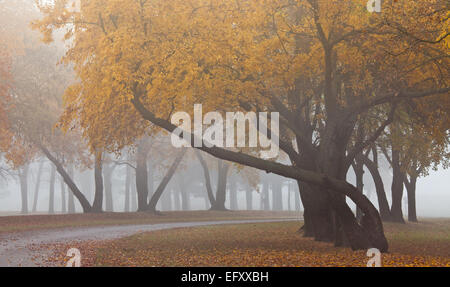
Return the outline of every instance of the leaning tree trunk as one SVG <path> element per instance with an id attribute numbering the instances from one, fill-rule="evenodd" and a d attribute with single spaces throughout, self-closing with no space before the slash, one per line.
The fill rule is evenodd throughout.
<path id="1" fill-rule="evenodd" d="M 39 164 L 38 171 L 38 172 L 35 185 L 34 194 L 33 204 L 32 211 L 33 213 L 37 211 L 37 204 L 38 200 L 39 192 L 41 181 L 42 174 L 44 161 L 41 160 Z"/>
<path id="2" fill-rule="evenodd" d="M 164 191 L 166 187 L 175 173 L 184 156 L 186 152 L 186 149 L 182 149 L 179 153 L 175 159 L 164 177 L 156 190 L 153 195 L 148 205 L 148 210 L 152 212 L 156 212 L 156 206 Z"/>
<path id="3" fill-rule="evenodd" d="M 58 172 L 63 178 L 65 182 L 70 189 L 71 191 L 78 200 L 80 203 L 82 207 L 84 212 L 86 213 L 91 211 L 91 207 L 88 201 L 78 188 L 64 168 L 63 166 L 45 147 L 41 146 L 40 148 L 47 157 L 56 167 Z"/>
<path id="4" fill-rule="evenodd" d="M 21 192 L 21 204 L 22 202 L 21 213 L 23 214 L 27 214 L 28 212 L 28 175 L 29 165 L 25 164 L 19 171 L 20 188 Z"/>
<path id="5" fill-rule="evenodd" d="M 404 173 L 401 171 L 400 162 L 400 152 L 396 150 L 392 150 L 392 159 L 393 177 L 391 189 L 392 193 L 392 197 L 391 214 L 393 222 L 405 223 L 403 216 L 402 208 L 403 190 Z"/>
<path id="6" fill-rule="evenodd" d="M 408 221 L 411 222 L 418 222 L 416 208 L 416 190 L 417 176 L 410 176 L 410 179 L 408 183 L 405 179 L 405 184 L 407 192 L 408 204 Z"/>
<path id="7" fill-rule="evenodd" d="M 55 190 L 56 172 L 55 167 L 56 166 L 52 165 L 51 170 L 49 184 L 49 204 L 48 213 L 50 214 L 54 214 L 54 200 Z"/>
<path id="8" fill-rule="evenodd" d="M 217 186 L 216 199 L 214 205 L 212 205 L 211 210 L 216 210 L 223 211 L 227 210 L 225 206 L 226 197 L 227 181 L 227 177 L 230 165 L 222 160 L 218 159 L 218 182 Z"/>

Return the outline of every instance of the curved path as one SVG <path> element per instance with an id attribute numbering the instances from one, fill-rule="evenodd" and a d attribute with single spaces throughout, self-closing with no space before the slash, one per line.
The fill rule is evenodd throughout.
<path id="1" fill-rule="evenodd" d="M 87 241 L 96 240 L 100 241 L 120 238 L 143 232 L 153 231 L 167 229 L 192 227 L 212 225 L 233 224 L 258 223 L 271 222 L 295 221 L 300 219 L 251 220 L 210 221 L 202 222 L 187 222 L 135 225 L 124 225 L 108 226 L 86 227 L 39 230 L 4 234 L 0 235 L 0 267 L 15 266 L 41 266 L 45 265 L 45 257 L 51 255 L 51 250 L 46 251 L 35 248 L 30 249 L 30 246 L 53 244 L 77 241 Z"/>

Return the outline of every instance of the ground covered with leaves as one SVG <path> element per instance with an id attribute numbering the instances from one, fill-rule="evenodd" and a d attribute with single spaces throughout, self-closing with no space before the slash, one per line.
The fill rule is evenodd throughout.
<path id="1" fill-rule="evenodd" d="M 281 223 L 265 223 L 199 227 L 157 231 L 140 234 L 122 239 L 103 242 L 93 242 L 74 244 L 81 250 L 83 266 L 243 266 L 291 266 L 295 267 L 332 266 L 367 266 L 368 258 L 365 251 L 354 252 L 347 248 L 335 248 L 332 244 L 317 242 L 309 238 L 305 238 L 297 232 L 300 226 L 299 222 L 285 222 Z M 383 266 L 445 266 L 450 267 L 450 220 L 429 220 L 416 224 L 385 224 L 386 234 L 390 244 L 390 252 L 381 256 Z M 67 259 L 62 252 L 67 247 L 60 245 L 58 255 L 52 260 L 62 265 Z"/>
<path id="2" fill-rule="evenodd" d="M 106 213 L 80 214 L 44 215 L 6 216 L 0 216 L 0 234 L 4 233 L 45 229 L 72 227 L 104 226 L 111 225 L 148 224 L 160 223 L 177 222 L 211 221 L 228 220 L 277 219 L 288 218 L 298 218 L 300 213 L 296 212 L 280 211 L 281 212 L 272 211 L 237 211 L 233 212 L 221 211 L 176 211 L 172 212 L 165 212 L 159 216 L 149 212 L 121 213 Z"/>

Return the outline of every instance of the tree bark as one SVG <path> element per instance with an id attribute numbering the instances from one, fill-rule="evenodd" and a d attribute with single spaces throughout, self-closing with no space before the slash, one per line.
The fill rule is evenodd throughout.
<path id="1" fill-rule="evenodd" d="M 392 197 L 391 214 L 393 222 L 405 223 L 403 216 L 402 207 L 403 192 L 404 178 L 404 174 L 401 169 L 400 162 L 400 152 L 393 149 L 392 152 L 392 159 L 393 177 L 391 189 L 392 193 Z"/>
<path id="2" fill-rule="evenodd" d="M 156 206 L 167 185 L 168 184 L 175 173 L 184 156 L 187 150 L 183 148 L 178 154 L 164 177 L 153 195 L 148 205 L 148 210 L 152 212 L 156 212 Z"/>
<path id="3" fill-rule="evenodd" d="M 408 204 L 408 221 L 411 222 L 418 222 L 416 208 L 416 190 L 417 176 L 410 176 L 410 180 L 408 181 L 405 177 L 405 184 L 407 192 Z"/>
<path id="4" fill-rule="evenodd" d="M 100 152 L 96 152 L 95 157 L 94 177 L 95 179 L 95 188 L 94 201 L 92 207 L 92 212 L 101 213 L 103 210 L 103 188 L 104 190 L 103 181 L 103 164 L 102 153 Z"/>
<path id="5" fill-rule="evenodd" d="M 148 207 L 148 173 L 147 160 L 148 152 L 143 141 L 138 146 L 137 150 L 136 159 L 136 186 L 138 203 L 138 211 L 146 211 Z"/>
<path id="6" fill-rule="evenodd" d="M 214 205 L 212 205 L 211 210 L 216 210 L 223 211 L 227 210 L 225 206 L 226 197 L 227 183 L 227 177 L 230 165 L 222 160 L 219 159 L 217 162 L 218 166 L 218 181 L 217 186 L 216 199 Z"/>

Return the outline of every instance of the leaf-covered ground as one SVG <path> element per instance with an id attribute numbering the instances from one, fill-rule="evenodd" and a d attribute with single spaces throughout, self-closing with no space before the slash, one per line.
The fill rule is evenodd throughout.
<path id="1" fill-rule="evenodd" d="M 327 243 L 316 242 L 296 232 L 300 226 L 298 222 L 286 222 L 282 223 L 264 223 L 190 228 L 159 231 L 140 234 L 123 239 L 105 242 L 73 243 L 59 247 L 60 253 L 52 260 L 61 266 L 65 261 L 64 252 L 69 246 L 81 249 L 83 266 L 268 266 L 366 266 L 368 259 L 365 251 L 354 252 L 346 248 L 336 248 Z M 415 224 L 385 224 L 386 234 L 390 243 L 390 252 L 382 255 L 382 266 L 445 266 L 450 267 L 450 220 L 433 220 Z"/>
<path id="2" fill-rule="evenodd" d="M 236 212 L 206 211 L 178 211 L 176 212 L 164 212 L 162 216 L 144 212 L 136 213 L 111 213 L 89 214 L 40 215 L 12 216 L 0 216 L 0 234 L 4 233 L 42 229 L 73 227 L 97 226 L 106 225 L 146 224 L 158 223 L 175 222 L 207 221 L 222 220 L 236 220 L 267 219 L 290 218 L 299 218 L 299 212 L 235 211 Z"/>

